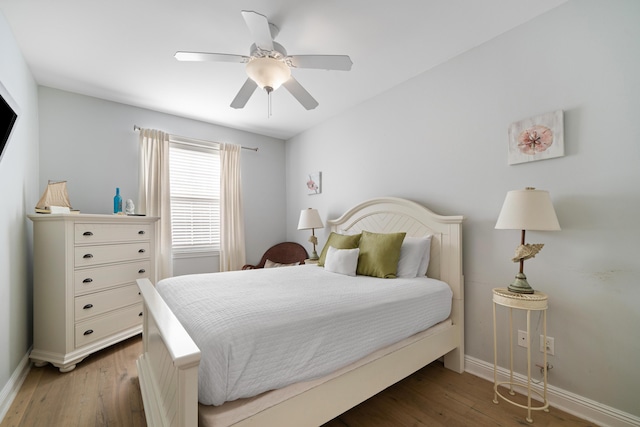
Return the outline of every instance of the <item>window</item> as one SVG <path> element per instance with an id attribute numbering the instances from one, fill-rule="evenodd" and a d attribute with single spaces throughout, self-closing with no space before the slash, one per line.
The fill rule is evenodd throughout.
<path id="1" fill-rule="evenodd" d="M 172 246 L 174 252 L 188 252 L 219 251 L 220 245 L 220 160 L 219 151 L 216 144 L 198 141 L 180 140 L 172 138 L 170 140 L 169 162 L 170 172 Z"/>

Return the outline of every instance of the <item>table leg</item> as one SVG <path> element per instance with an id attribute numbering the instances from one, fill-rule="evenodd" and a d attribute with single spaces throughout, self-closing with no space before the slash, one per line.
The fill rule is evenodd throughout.
<path id="1" fill-rule="evenodd" d="M 530 310 L 527 310 L 527 337 L 528 341 L 527 350 L 527 413 L 526 422 L 532 423 L 533 421 L 531 417 L 531 341 L 532 343 L 530 332 L 531 334 L 530 321 Z"/>
<path id="2" fill-rule="evenodd" d="M 509 337 L 510 359 L 510 384 L 509 394 L 513 396 L 515 395 L 514 386 L 513 371 L 514 373 L 513 364 L 513 322 L 512 317 L 513 309 L 509 307 Z"/>
<path id="3" fill-rule="evenodd" d="M 544 348 L 543 358 L 544 368 L 544 374 L 543 383 L 544 381 L 543 390 L 543 404 L 547 406 L 544 409 L 545 412 L 549 412 L 548 405 L 547 395 L 548 379 L 548 375 L 547 352 L 546 344 L 547 332 L 547 314 L 546 310 L 543 310 L 543 331 L 545 343 Z"/>
<path id="4" fill-rule="evenodd" d="M 493 306 L 493 317 L 494 351 L 494 396 L 493 403 L 497 404 L 499 403 L 498 399 L 497 390 L 497 341 L 496 318 L 496 304 L 494 301 Z"/>

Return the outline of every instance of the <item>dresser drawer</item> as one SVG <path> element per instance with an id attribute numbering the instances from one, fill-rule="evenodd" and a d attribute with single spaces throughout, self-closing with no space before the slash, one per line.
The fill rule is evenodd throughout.
<path id="1" fill-rule="evenodd" d="M 115 333 L 141 324 L 143 311 L 142 304 L 137 304 L 132 306 L 117 310 L 101 316 L 77 323 L 75 327 L 75 347 L 77 348 L 98 340 L 109 336 Z"/>
<path id="2" fill-rule="evenodd" d="M 108 224 L 100 223 L 75 223 L 75 244 L 81 244 L 136 241 L 150 240 L 149 239 L 152 224 L 122 224 L 112 223 Z"/>
<path id="3" fill-rule="evenodd" d="M 90 293 L 120 285 L 135 283 L 136 279 L 150 277 L 151 269 L 151 262 L 147 260 L 135 262 L 101 267 L 88 268 L 74 271 L 74 295 L 78 295 Z"/>
<path id="4" fill-rule="evenodd" d="M 113 245 L 83 246 L 75 247 L 75 268 L 79 267 L 116 262 L 145 259 L 149 257 L 150 242 L 139 242 L 137 243 L 132 243 Z"/>
<path id="5" fill-rule="evenodd" d="M 134 284 L 126 286 L 76 297 L 75 300 L 75 322 L 79 321 L 111 311 L 119 308 L 142 302 L 142 298 L 138 286 Z"/>

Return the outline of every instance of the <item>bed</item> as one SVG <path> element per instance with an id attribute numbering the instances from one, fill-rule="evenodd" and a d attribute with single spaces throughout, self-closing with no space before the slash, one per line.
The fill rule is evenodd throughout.
<path id="1" fill-rule="evenodd" d="M 319 426 L 442 356 L 447 368 L 460 372 L 464 370 L 464 309 L 461 234 L 462 216 L 441 216 L 412 201 L 396 198 L 377 198 L 359 204 L 328 224 L 333 232 L 351 234 L 366 231 L 377 233 L 405 232 L 407 236 L 416 237 L 431 235 L 430 256 L 427 277 L 445 282 L 449 286 L 452 299 L 449 318 L 430 328 L 380 348 L 353 362 L 321 377 L 303 381 L 247 398 L 241 398 L 216 407 L 198 404 L 198 370 L 202 357 L 200 349 L 172 311 L 152 283 L 145 279 L 137 281 L 144 300 L 143 353 L 137 362 L 141 389 L 148 426 L 281 426 L 285 425 L 306 426 Z M 303 269 L 321 269 L 321 266 L 286 267 Z"/>

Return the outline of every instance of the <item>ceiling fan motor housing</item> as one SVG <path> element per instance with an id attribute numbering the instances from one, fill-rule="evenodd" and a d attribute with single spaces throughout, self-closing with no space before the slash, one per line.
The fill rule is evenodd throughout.
<path id="1" fill-rule="evenodd" d="M 273 50 L 267 50 L 258 48 L 255 43 L 251 45 L 250 50 L 250 57 L 255 58 L 268 57 L 276 59 L 283 60 L 287 57 L 287 53 L 284 47 L 277 42 L 273 42 Z"/>

